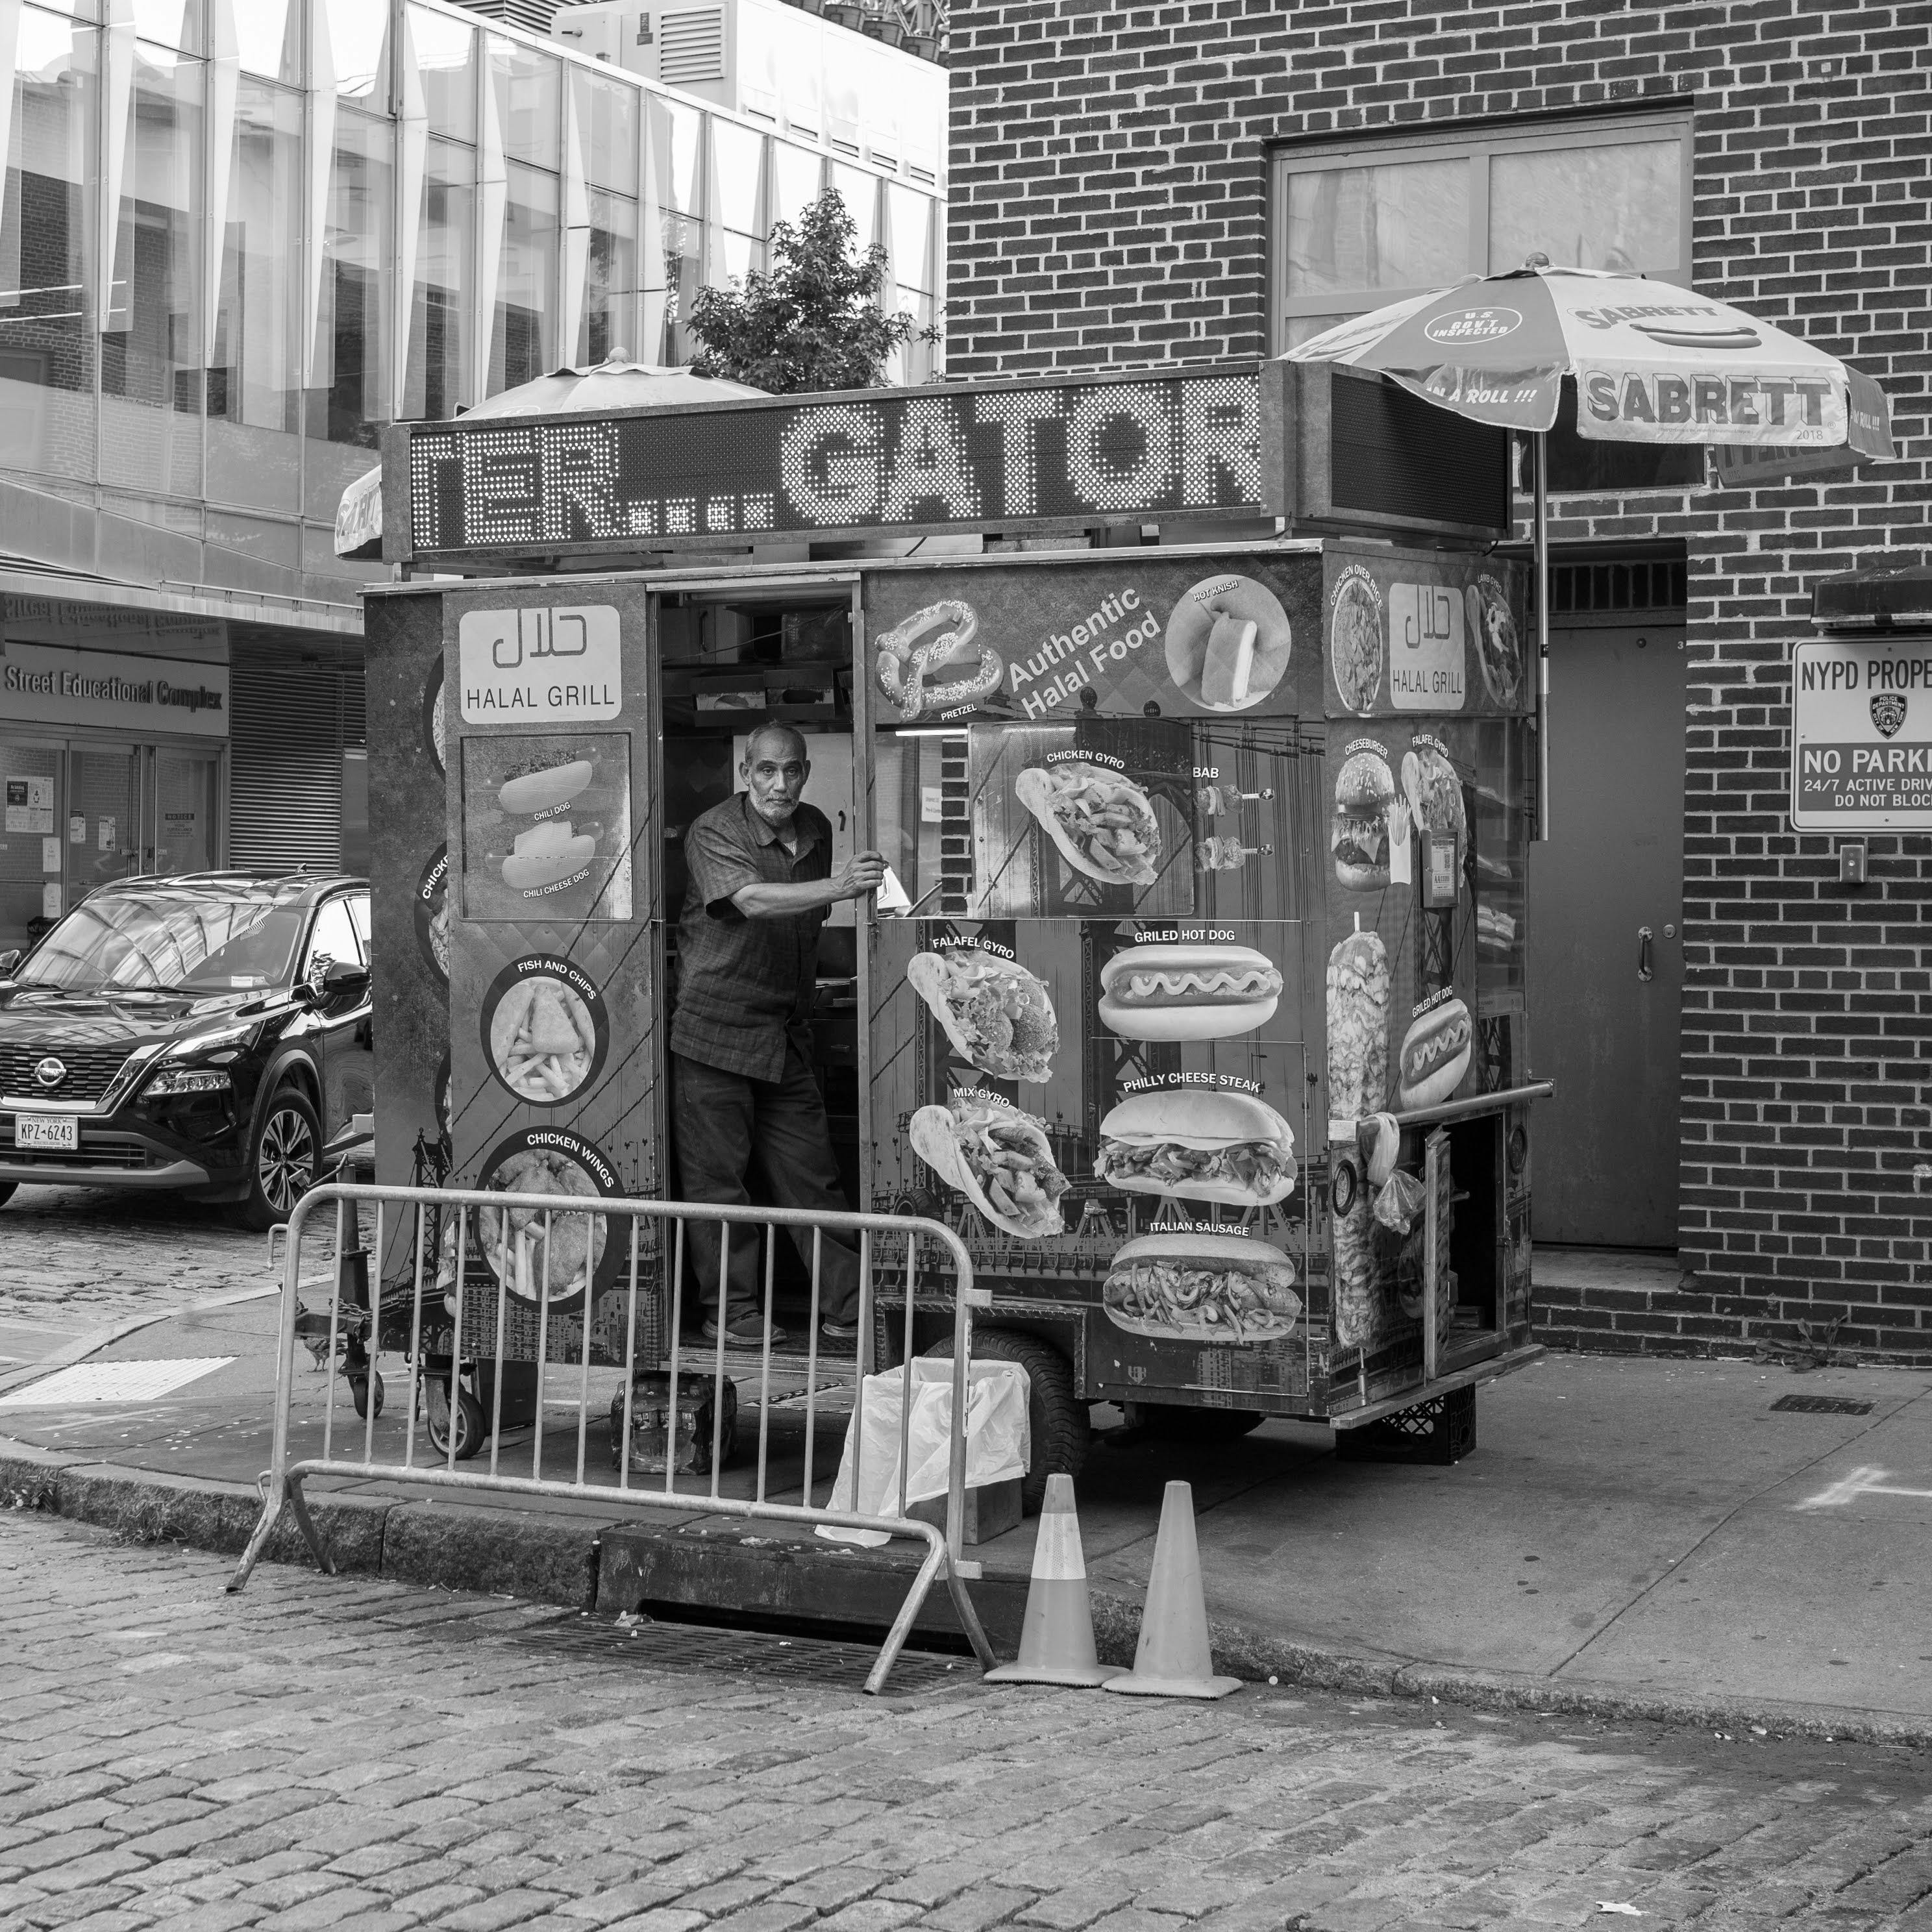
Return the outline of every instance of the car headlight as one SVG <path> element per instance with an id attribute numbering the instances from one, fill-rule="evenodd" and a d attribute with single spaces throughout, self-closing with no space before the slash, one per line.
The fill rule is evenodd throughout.
<path id="1" fill-rule="evenodd" d="M 232 1088 L 231 1075 L 225 1070 L 216 1068 L 164 1068 L 151 1078 L 143 1090 L 146 1097 L 163 1097 L 226 1091 Z"/>

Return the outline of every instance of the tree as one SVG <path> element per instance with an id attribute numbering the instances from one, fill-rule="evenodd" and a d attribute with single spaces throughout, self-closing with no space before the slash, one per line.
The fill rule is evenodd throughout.
<path id="1" fill-rule="evenodd" d="M 920 329 L 911 315 L 886 315 L 878 304 L 888 261 L 880 244 L 856 251 L 856 226 L 836 188 L 826 188 L 804 210 L 796 227 L 783 220 L 773 224 L 770 241 L 772 268 L 748 272 L 740 286 L 701 289 L 691 303 L 688 326 L 703 346 L 689 365 L 697 374 L 742 382 L 775 394 L 874 386 L 892 351 L 913 340 L 937 340 L 937 328 Z"/>

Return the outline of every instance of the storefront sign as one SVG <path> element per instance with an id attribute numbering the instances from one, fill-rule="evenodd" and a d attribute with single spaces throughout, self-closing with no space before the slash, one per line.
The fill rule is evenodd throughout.
<path id="1" fill-rule="evenodd" d="M 1932 830 L 1932 638 L 1903 640 L 1866 638 L 1808 641 L 1795 646 L 1792 667 L 1792 758 L 1790 817 L 1794 830 L 1835 832 Z"/>
<path id="2" fill-rule="evenodd" d="M 773 399 L 580 418 L 411 425 L 396 434 L 407 436 L 408 546 L 385 550 L 397 560 L 474 550 L 607 549 L 778 533 L 1026 527 L 1042 524 L 1116 522 L 1192 514 L 1258 514 L 1263 508 L 1260 374 L 1252 368 L 1242 372 L 1054 380 L 1009 387 L 944 386 L 803 402 Z"/>
<path id="3" fill-rule="evenodd" d="M 458 624 L 461 716 L 465 722 L 532 724 L 591 722 L 616 718 L 622 709 L 621 626 L 614 606 L 536 606 L 464 611 Z"/>
<path id="4" fill-rule="evenodd" d="M 0 648 L 0 704 L 11 721 L 117 729 L 152 734 L 183 734 L 221 738 L 227 736 L 229 672 L 226 664 L 133 656 L 24 642 L 10 636 Z"/>
<path id="5" fill-rule="evenodd" d="M 1406 711 L 1432 714 L 1521 713 L 1534 701 L 1520 618 L 1523 585 L 1520 568 L 1493 558 L 1444 554 L 1438 560 L 1365 554 L 1356 557 L 1332 549 L 1324 558 L 1326 699 L 1329 716 L 1370 717 Z"/>

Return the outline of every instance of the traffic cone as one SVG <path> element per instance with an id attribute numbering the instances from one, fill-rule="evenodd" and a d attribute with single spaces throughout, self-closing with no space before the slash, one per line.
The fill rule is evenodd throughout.
<path id="1" fill-rule="evenodd" d="M 1120 1666 L 1102 1666 L 1097 1662 L 1082 1547 L 1070 1475 L 1049 1474 L 1040 1522 L 1018 1660 L 986 1672 L 986 1682 L 1046 1684 L 1091 1688 L 1124 1674 Z"/>
<path id="2" fill-rule="evenodd" d="M 1225 1696 L 1240 1687 L 1239 1678 L 1214 1674 L 1190 1488 L 1186 1482 L 1171 1481 L 1166 1486 L 1153 1566 L 1132 1672 L 1107 1682 L 1105 1689 L 1125 1694 L 1212 1700 Z"/>

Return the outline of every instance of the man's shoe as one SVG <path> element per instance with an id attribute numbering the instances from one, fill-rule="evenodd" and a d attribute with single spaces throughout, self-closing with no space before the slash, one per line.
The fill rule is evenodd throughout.
<path id="1" fill-rule="evenodd" d="M 743 1347 L 762 1348 L 766 1338 L 762 1318 L 754 1314 L 732 1318 L 727 1322 L 724 1331 L 727 1342 Z M 715 1342 L 720 1332 L 715 1318 L 707 1317 L 703 1325 L 702 1333 L 704 1341 Z M 771 1346 L 775 1349 L 782 1346 L 787 1340 L 787 1332 L 775 1324 L 770 1331 Z"/>
<path id="2" fill-rule="evenodd" d="M 861 1332 L 858 1322 L 842 1322 L 828 1319 L 820 1324 L 820 1334 L 824 1340 L 836 1343 L 850 1343 L 856 1340 Z"/>

